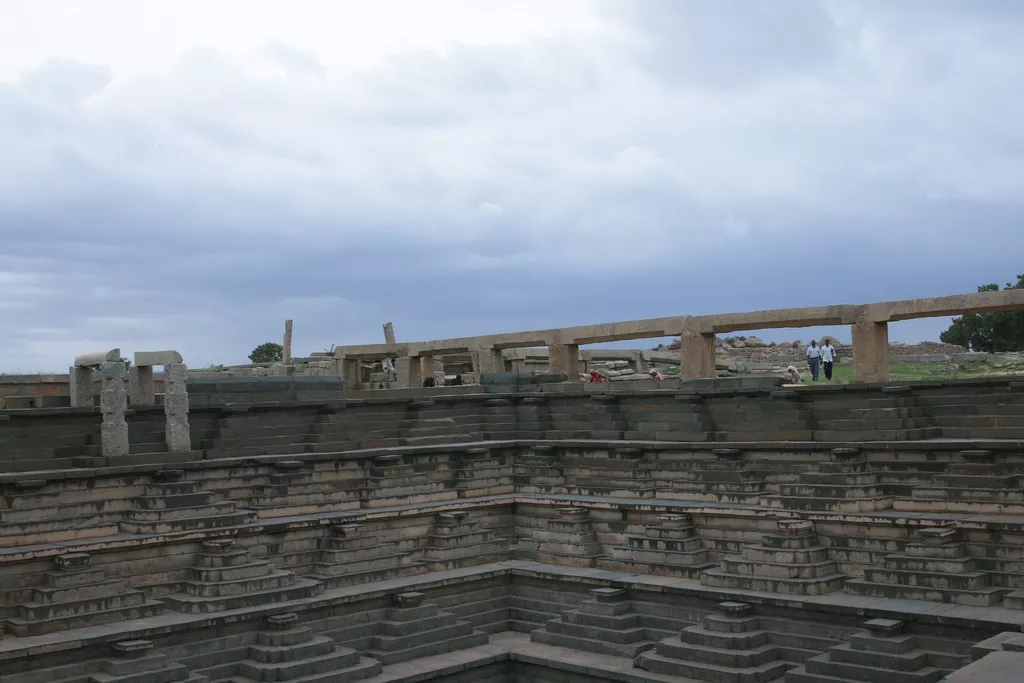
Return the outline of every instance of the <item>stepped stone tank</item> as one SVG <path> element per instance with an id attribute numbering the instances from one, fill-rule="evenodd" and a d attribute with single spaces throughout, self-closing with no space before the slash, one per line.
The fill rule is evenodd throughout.
<path id="1" fill-rule="evenodd" d="M 505 383 L 501 385 L 363 392 L 344 391 L 336 377 L 189 381 L 190 450 L 166 448 L 163 407 L 136 406 L 125 414 L 129 452 L 111 456 L 102 447 L 104 412 L 88 406 L 0 411 L 0 683 L 347 682 L 675 681 L 833 683 L 840 681 L 1001 681 L 998 672 L 1024 663 L 1024 383 L 1008 378 L 941 383 L 863 384 L 788 390 L 772 379 L 698 380 L 665 390 L 647 381 L 609 385 Z"/>

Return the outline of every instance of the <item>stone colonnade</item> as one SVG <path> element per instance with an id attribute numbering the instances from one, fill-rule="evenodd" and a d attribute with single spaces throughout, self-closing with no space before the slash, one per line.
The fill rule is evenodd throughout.
<path id="1" fill-rule="evenodd" d="M 336 357 L 349 388 L 359 388 L 358 367 L 360 360 L 377 360 L 386 357 L 398 359 L 400 387 L 421 386 L 425 361 L 449 353 L 471 353 L 477 374 L 504 370 L 501 350 L 548 346 L 551 371 L 573 378 L 578 370 L 580 346 L 622 340 L 679 337 L 681 346 L 681 376 L 685 379 L 715 377 L 715 334 L 754 330 L 850 325 L 852 329 L 855 379 L 862 382 L 885 382 L 889 377 L 888 323 L 927 317 L 944 317 L 998 311 L 1024 310 L 1024 290 L 999 291 L 853 305 L 837 305 L 696 316 L 676 316 L 523 332 L 397 344 L 386 335 L 386 344 L 354 346 L 336 349 Z"/>
<path id="2" fill-rule="evenodd" d="M 127 417 L 129 394 L 132 406 L 155 405 L 156 399 L 153 367 L 158 365 L 164 368 L 165 389 L 164 394 L 165 438 L 168 451 L 172 453 L 191 451 L 187 386 L 187 368 L 177 351 L 137 352 L 130 372 L 120 356 L 119 348 L 104 352 L 79 355 L 71 369 L 71 407 L 94 407 L 93 392 L 94 371 L 101 379 L 100 408 L 103 419 L 101 429 L 101 452 L 104 457 L 128 456 L 130 451 Z M 129 384 L 128 392 L 124 391 L 126 376 Z"/>

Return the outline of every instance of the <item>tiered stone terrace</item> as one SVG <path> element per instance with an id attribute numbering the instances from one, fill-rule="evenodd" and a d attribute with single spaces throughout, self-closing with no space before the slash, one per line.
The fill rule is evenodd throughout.
<path id="1" fill-rule="evenodd" d="M 142 408 L 128 414 L 131 454 L 104 458 L 95 447 L 101 414 L 91 407 L 0 412 L 0 683 L 290 681 L 720 681 L 935 681 L 963 667 L 981 667 L 1019 654 L 1014 635 L 1024 623 L 1024 385 L 1012 379 L 823 387 L 794 391 L 762 380 L 692 381 L 673 391 L 645 385 L 512 385 L 280 398 L 251 380 L 228 401 L 201 389 L 190 412 L 193 451 L 169 453 L 147 445 L 162 428 L 160 412 Z"/>

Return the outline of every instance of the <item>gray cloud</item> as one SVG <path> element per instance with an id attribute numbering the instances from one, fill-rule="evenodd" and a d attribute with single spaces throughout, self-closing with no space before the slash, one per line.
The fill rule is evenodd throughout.
<path id="1" fill-rule="evenodd" d="M 51 61 L 0 88 L 0 293 L 0 371 L 60 370 L 76 352 L 104 347 L 180 349 L 191 366 L 242 361 L 255 345 L 279 336 L 283 318 L 295 318 L 298 350 L 380 341 L 380 322 L 394 320 L 400 338 L 433 338 L 654 316 L 891 299 L 971 291 L 979 283 L 1010 278 L 1020 270 L 1024 134 L 1019 129 L 1024 48 L 1010 38 L 1023 17 L 1016 3 L 771 3 L 771 11 L 747 3 L 640 1 L 605 5 L 610 31 L 596 36 L 558 35 L 517 46 L 451 46 L 443 52 L 413 52 L 354 75 L 335 73 L 302 47 L 272 41 L 250 59 L 232 58 L 210 47 L 191 50 L 170 72 L 117 78 L 104 66 Z M 894 337 L 935 337 L 943 322 L 894 326 Z"/>

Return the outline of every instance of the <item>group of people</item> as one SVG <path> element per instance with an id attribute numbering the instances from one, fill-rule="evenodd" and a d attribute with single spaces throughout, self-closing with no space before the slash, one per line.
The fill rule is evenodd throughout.
<path id="1" fill-rule="evenodd" d="M 813 339 L 807 349 L 807 354 L 809 368 L 813 381 L 819 381 L 820 372 L 823 368 L 826 380 L 832 381 L 834 363 L 838 361 L 838 356 L 830 338 L 826 338 L 823 345 L 819 346 Z M 802 380 L 795 367 L 791 365 L 787 368 L 786 377 L 790 383 L 798 383 Z"/>

